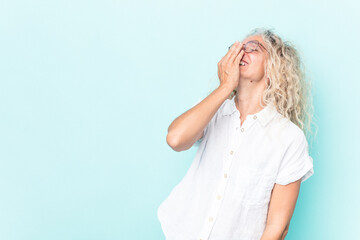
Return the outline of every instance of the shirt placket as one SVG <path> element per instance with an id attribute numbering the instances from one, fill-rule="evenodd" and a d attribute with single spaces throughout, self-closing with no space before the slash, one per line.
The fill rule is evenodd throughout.
<path id="1" fill-rule="evenodd" d="M 239 150 L 240 146 L 243 141 L 245 135 L 245 131 L 252 125 L 257 118 L 255 114 L 250 121 L 245 120 L 241 127 L 240 126 L 239 112 L 236 111 L 235 114 L 236 117 L 233 122 L 232 125 L 235 130 L 234 134 L 230 134 L 231 138 L 228 146 L 229 146 L 226 152 L 224 168 L 223 167 L 221 178 L 217 191 L 216 198 L 212 200 L 211 207 L 207 215 L 204 220 L 204 224 L 202 229 L 200 232 L 199 240 L 208 240 L 209 237 L 218 215 L 220 207 L 223 201 L 224 192 L 228 182 L 229 177 L 231 177 L 229 174 L 233 161 L 235 154 Z"/>

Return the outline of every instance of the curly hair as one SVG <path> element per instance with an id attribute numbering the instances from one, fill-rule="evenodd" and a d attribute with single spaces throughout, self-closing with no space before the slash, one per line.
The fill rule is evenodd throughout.
<path id="1" fill-rule="evenodd" d="M 265 43 L 265 47 L 269 50 L 269 54 L 264 65 L 264 71 L 267 77 L 266 85 L 267 87 L 263 93 L 262 97 L 264 104 L 273 103 L 276 107 L 278 112 L 302 129 L 307 137 L 313 133 L 311 129 L 311 123 L 313 116 L 314 109 L 312 101 L 311 90 L 311 82 L 307 80 L 305 68 L 299 53 L 295 46 L 291 42 L 282 40 L 273 30 L 264 28 L 255 28 L 245 37 L 254 36 L 261 36 Z M 237 93 L 236 89 L 231 93 L 230 98 Z"/>

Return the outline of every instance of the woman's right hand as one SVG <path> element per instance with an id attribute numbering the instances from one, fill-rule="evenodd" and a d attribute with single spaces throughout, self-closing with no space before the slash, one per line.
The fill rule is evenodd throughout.
<path id="1" fill-rule="evenodd" d="M 227 53 L 218 63 L 218 76 L 220 81 L 220 85 L 227 85 L 231 87 L 233 89 L 237 88 L 239 82 L 240 76 L 240 62 L 243 56 L 244 52 L 244 50 L 239 51 L 241 50 L 243 44 L 237 41 L 231 46 L 231 47 Z"/>

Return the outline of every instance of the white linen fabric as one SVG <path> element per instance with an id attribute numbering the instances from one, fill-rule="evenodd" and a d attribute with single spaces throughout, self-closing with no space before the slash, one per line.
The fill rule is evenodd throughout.
<path id="1" fill-rule="evenodd" d="M 194 160 L 183 178 L 172 190 L 168 196 L 160 205 L 156 211 L 164 234 L 167 240 L 260 240 L 265 228 L 271 193 L 275 183 L 285 185 L 300 179 L 302 183 L 313 174 L 313 160 L 308 154 L 308 144 L 302 129 L 280 114 L 273 105 L 269 104 L 256 114 L 248 115 L 242 125 L 240 125 L 240 113 L 235 106 L 235 96 L 231 99 L 226 99 L 217 111 L 204 130 L 204 136 L 194 144 L 198 147 Z M 198 100 L 193 106 L 202 101 Z"/>

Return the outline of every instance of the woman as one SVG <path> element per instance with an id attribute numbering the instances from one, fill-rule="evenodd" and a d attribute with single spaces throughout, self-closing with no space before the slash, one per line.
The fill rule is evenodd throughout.
<path id="1" fill-rule="evenodd" d="M 308 145 L 304 132 L 306 119 L 309 124 L 308 89 L 298 52 L 290 43 L 285 42 L 271 30 L 256 28 L 240 42 L 235 42 L 224 57 L 218 62 L 218 74 L 221 84 L 204 99 L 174 120 L 168 128 L 167 143 L 176 151 L 187 150 L 196 143 L 199 147 L 194 160 L 185 176 L 158 208 L 158 216 L 167 240 L 206 240 L 251 240 L 284 239 L 287 233 L 299 192 L 300 184 L 313 174 L 313 160 L 308 154 Z"/>

